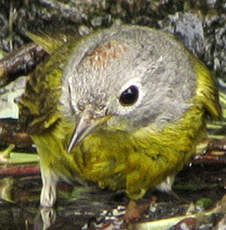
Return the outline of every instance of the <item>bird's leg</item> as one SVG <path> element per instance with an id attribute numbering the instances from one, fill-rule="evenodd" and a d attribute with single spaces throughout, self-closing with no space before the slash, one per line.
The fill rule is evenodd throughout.
<path id="1" fill-rule="evenodd" d="M 156 189 L 162 192 L 164 192 L 168 194 L 174 198 L 175 199 L 179 201 L 181 201 L 187 203 L 191 203 L 185 199 L 184 199 L 180 197 L 172 190 L 172 186 L 175 180 L 175 174 L 174 174 L 172 175 L 167 176 L 165 180 L 161 182 L 157 187 L 156 185 Z"/>
<path id="2" fill-rule="evenodd" d="M 160 184 L 156 186 L 156 189 L 162 192 L 170 193 L 172 190 L 172 186 L 175 180 L 175 175 L 173 174 L 174 175 L 170 175 L 165 178 L 165 180 L 163 180 Z"/>
<path id="3" fill-rule="evenodd" d="M 41 172 L 42 182 L 43 183 L 42 188 L 40 200 L 40 205 L 43 207 L 49 208 L 54 206 L 56 199 L 56 187 L 58 179 L 58 177 L 55 172 L 54 173 L 51 169 L 45 168 L 41 168 Z"/>

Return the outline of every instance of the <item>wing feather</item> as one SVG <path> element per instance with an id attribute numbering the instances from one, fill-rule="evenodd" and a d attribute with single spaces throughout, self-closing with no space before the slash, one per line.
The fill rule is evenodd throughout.
<path id="1" fill-rule="evenodd" d="M 72 40 L 60 46 L 56 46 L 57 50 L 47 57 L 42 63 L 38 65 L 34 71 L 29 77 L 26 87 L 25 92 L 22 96 L 18 103 L 19 107 L 19 118 L 21 126 L 30 134 L 34 134 L 41 133 L 44 129 L 48 128 L 58 120 L 60 116 L 58 109 L 59 99 L 61 92 L 61 78 L 63 71 L 67 58 L 71 53 L 76 41 Z"/>

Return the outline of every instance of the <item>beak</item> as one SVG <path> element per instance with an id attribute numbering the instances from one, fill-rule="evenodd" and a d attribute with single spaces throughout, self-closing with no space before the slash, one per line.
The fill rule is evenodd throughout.
<path id="1" fill-rule="evenodd" d="M 90 112 L 86 111 L 84 111 L 81 115 L 79 120 L 73 132 L 70 140 L 68 145 L 67 152 L 70 153 L 74 146 L 80 142 L 96 128 L 108 120 L 111 116 L 106 116 L 97 118 L 93 118 Z"/>

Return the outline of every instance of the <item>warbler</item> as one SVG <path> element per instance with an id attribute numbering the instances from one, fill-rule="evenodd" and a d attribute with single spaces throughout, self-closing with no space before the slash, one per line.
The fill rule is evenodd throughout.
<path id="1" fill-rule="evenodd" d="M 195 148 L 205 135 L 205 127 L 207 119 L 219 119 L 221 115 L 221 110 L 218 100 L 218 93 L 215 82 L 205 65 L 189 52 L 174 36 L 156 29 L 133 25 L 122 25 L 98 31 L 80 39 L 72 37 L 65 42 L 60 42 L 55 38 L 47 36 L 31 35 L 35 41 L 42 45 L 50 55 L 35 70 L 30 76 L 25 92 L 19 103 L 20 113 L 20 121 L 30 135 L 36 146 L 40 159 L 41 176 L 43 185 L 40 200 L 41 206 L 52 207 L 56 200 L 56 186 L 60 178 L 69 181 L 93 181 L 101 187 L 117 191 L 124 191 L 131 200 L 141 199 L 148 189 L 154 187 L 163 191 L 170 191 L 175 174 L 181 170 L 195 152 Z"/>

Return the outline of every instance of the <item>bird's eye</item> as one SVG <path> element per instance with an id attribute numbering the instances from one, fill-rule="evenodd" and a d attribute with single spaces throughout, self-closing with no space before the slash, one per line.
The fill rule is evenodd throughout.
<path id="1" fill-rule="evenodd" d="M 125 106 L 129 106 L 133 104 L 137 101 L 138 97 L 138 88 L 136 86 L 132 85 L 121 93 L 119 100 L 121 104 L 121 105 Z"/>

